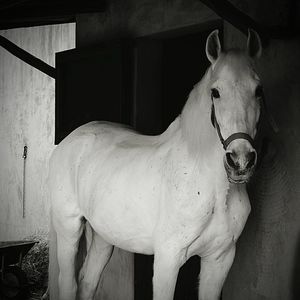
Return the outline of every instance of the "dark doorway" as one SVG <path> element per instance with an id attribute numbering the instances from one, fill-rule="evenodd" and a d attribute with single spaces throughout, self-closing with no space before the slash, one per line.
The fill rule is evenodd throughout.
<path id="1" fill-rule="evenodd" d="M 133 41 L 124 40 L 107 42 L 92 48 L 74 49 L 56 53 L 56 63 L 57 75 L 55 93 L 55 144 L 57 144 L 72 131 L 79 126 L 91 121 L 100 120 L 129 124 L 131 124 L 132 114 L 132 105 L 131 101 L 132 97 L 133 69 Z"/>
<path id="2" fill-rule="evenodd" d="M 155 38 L 143 39 L 137 42 L 135 54 L 136 71 L 135 78 L 137 89 L 135 94 L 134 105 L 135 109 L 134 113 L 135 125 L 136 129 L 146 134 L 158 134 L 164 131 L 169 125 L 180 113 L 193 87 L 203 76 L 209 64 L 205 54 L 205 47 L 206 39 L 210 32 L 216 28 L 215 24 L 207 30 L 198 31 L 191 34 L 182 34 Z M 177 300 L 191 300 L 198 299 L 198 277 L 200 269 L 200 259 L 197 257 L 192 257 L 180 270 L 178 277 L 174 299 Z M 148 256 L 137 254 L 135 256 L 135 300 L 152 300 L 153 256 Z M 218 27 L 222 33 L 222 25 L 218 24 Z"/>

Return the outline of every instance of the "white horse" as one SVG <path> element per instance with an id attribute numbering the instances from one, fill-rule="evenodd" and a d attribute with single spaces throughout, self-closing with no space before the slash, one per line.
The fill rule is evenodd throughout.
<path id="1" fill-rule="evenodd" d="M 59 300 L 93 299 L 100 276 L 110 257 L 114 246 L 133 252 L 154 255 L 153 296 L 155 300 L 169 300 L 173 298 L 179 268 L 193 255 L 201 256 L 201 267 L 199 289 L 199 300 L 218 299 L 225 279 L 234 259 L 236 242 L 242 231 L 250 211 L 250 205 L 245 185 L 255 169 L 257 154 L 253 144 L 261 111 L 262 89 L 260 80 L 254 68 L 254 59 L 261 55 L 261 42 L 256 32 L 248 30 L 247 51 L 237 50 L 222 51 L 217 29 L 208 36 L 206 44 L 206 54 L 211 64 L 201 81 L 194 87 L 182 112 L 163 134 L 156 136 L 143 136 L 124 126 L 106 122 L 91 122 L 76 129 L 57 146 L 50 160 L 49 179 L 52 224 L 57 238 L 57 246 L 51 246 L 50 252 L 57 252 L 59 276 L 52 274 L 51 267 L 55 262 L 51 254 L 50 269 L 51 282 L 59 284 Z M 77 279 L 75 273 L 75 263 L 79 240 L 87 223 L 92 230 L 88 240 L 87 255 Z"/>

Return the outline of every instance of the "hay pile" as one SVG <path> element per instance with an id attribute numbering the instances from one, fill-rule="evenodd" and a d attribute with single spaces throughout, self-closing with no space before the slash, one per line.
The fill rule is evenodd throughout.
<path id="1" fill-rule="evenodd" d="M 35 241 L 37 242 L 30 250 L 24 258 L 22 264 L 22 268 L 25 272 L 30 286 L 30 290 L 32 297 L 36 296 L 36 299 L 40 299 L 40 297 L 45 291 L 47 287 L 48 281 L 48 273 L 49 253 L 48 234 L 44 232 L 39 232 L 25 238 L 25 240 Z"/>

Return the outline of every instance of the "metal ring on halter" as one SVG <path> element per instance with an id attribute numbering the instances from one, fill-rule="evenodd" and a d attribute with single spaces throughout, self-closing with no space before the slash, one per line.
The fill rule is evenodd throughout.
<path id="1" fill-rule="evenodd" d="M 223 146 L 224 150 L 226 150 L 229 145 L 233 140 L 238 139 L 244 139 L 248 141 L 252 146 L 253 148 L 254 141 L 250 135 L 246 133 L 240 132 L 235 133 L 231 134 L 225 141 L 224 138 L 222 136 L 219 124 L 218 123 L 215 115 L 215 111 L 213 99 L 212 99 L 211 118 L 212 123 L 213 125 L 216 129 L 220 140 Z"/>

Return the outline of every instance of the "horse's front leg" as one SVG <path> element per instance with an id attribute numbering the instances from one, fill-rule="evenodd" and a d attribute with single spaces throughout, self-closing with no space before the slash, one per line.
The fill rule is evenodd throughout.
<path id="1" fill-rule="evenodd" d="M 153 290 L 153 300 L 172 300 L 174 294 L 178 272 L 180 267 L 182 264 L 180 259 L 180 255 L 171 249 L 166 246 L 164 249 L 160 248 L 161 249 L 155 251 L 154 260 Z"/>
<path id="2" fill-rule="evenodd" d="M 229 271 L 233 262 L 235 254 L 235 245 L 233 245 L 225 252 L 220 255 L 212 255 L 205 257 L 201 258 L 200 284 L 199 285 L 199 300 L 216 300 L 220 299 L 220 296 L 223 285 Z"/>

